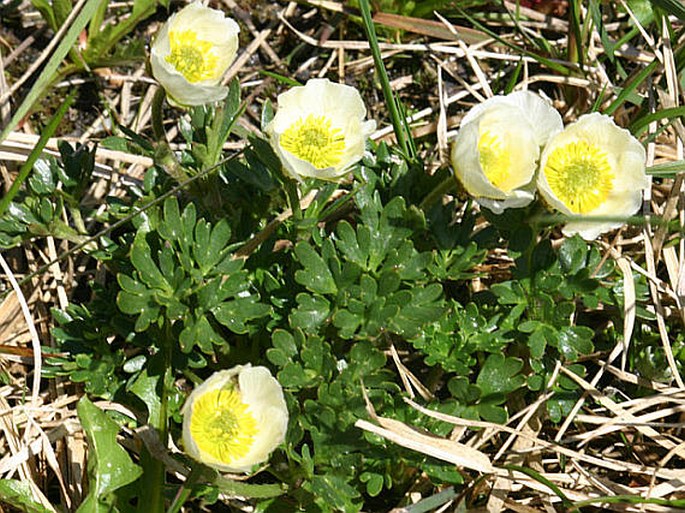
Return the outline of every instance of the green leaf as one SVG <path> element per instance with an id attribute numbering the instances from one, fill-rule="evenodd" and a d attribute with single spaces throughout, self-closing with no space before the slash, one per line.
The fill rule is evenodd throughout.
<path id="1" fill-rule="evenodd" d="M 522 360 L 512 357 L 506 357 L 501 354 L 491 354 L 485 361 L 477 378 L 476 382 L 482 393 L 482 400 L 500 405 L 506 398 L 507 394 L 523 386 L 526 380 L 524 376 L 519 374 L 523 366 Z"/>
<path id="2" fill-rule="evenodd" d="M 222 220 L 209 231 L 209 227 L 201 222 L 197 224 L 195 238 L 196 242 L 193 246 L 193 252 L 195 259 L 204 275 L 208 275 L 223 258 L 227 253 L 227 245 L 231 236 L 231 230 L 227 220 Z"/>
<path id="3" fill-rule="evenodd" d="M 358 229 L 359 237 L 365 247 L 362 247 L 358 241 L 358 235 L 349 223 L 345 221 L 341 221 L 338 225 L 336 231 L 336 235 L 338 239 L 337 246 L 345 257 L 348 260 L 355 263 L 365 269 L 367 268 L 368 254 L 368 241 L 369 237 L 367 228 L 362 225 Z"/>
<path id="4" fill-rule="evenodd" d="M 51 194 L 55 191 L 56 183 L 51 167 L 51 163 L 48 159 L 40 158 L 35 163 L 33 167 L 33 173 L 29 178 L 29 184 L 31 188 L 36 194 L 43 195 Z"/>
<path id="5" fill-rule="evenodd" d="M 295 252 L 298 258 L 299 262 L 303 265 L 304 269 L 296 271 L 295 276 L 296 281 L 304 286 L 312 292 L 323 294 L 335 294 L 338 290 L 334 278 L 322 257 L 306 242 L 299 242 L 295 248 Z"/>
<path id="6" fill-rule="evenodd" d="M 491 291 L 498 297 L 500 304 L 507 305 L 525 304 L 527 301 L 525 292 L 519 282 L 509 281 L 508 282 L 498 283 L 491 286 Z"/>
<path id="7" fill-rule="evenodd" d="M 324 297 L 317 295 L 312 295 L 304 293 L 300 293 L 295 297 L 299 307 L 292 311 L 289 319 L 292 326 L 296 328 L 300 328 L 305 331 L 314 333 L 328 317 L 330 310 L 330 303 Z"/>
<path id="8" fill-rule="evenodd" d="M 269 306 L 258 302 L 256 298 L 252 297 L 246 297 L 225 302 L 211 310 L 218 322 L 227 327 L 232 331 L 239 334 L 247 333 L 248 329 L 246 323 L 251 320 L 256 319 L 268 314 L 270 310 Z"/>
<path id="9" fill-rule="evenodd" d="M 147 242 L 145 232 L 139 231 L 136 235 L 131 250 L 130 258 L 132 263 L 138 272 L 142 281 L 149 287 L 165 290 L 172 290 L 168 282 L 157 266 L 151 255 L 151 249 Z"/>
<path id="10" fill-rule="evenodd" d="M 183 232 L 183 227 L 181 221 L 181 217 L 178 202 L 176 198 L 172 196 L 166 199 L 163 206 L 164 218 L 164 222 L 160 224 L 158 231 L 162 238 L 170 242 L 179 240 Z"/>
<path id="11" fill-rule="evenodd" d="M 159 376 L 150 376 L 147 369 L 143 369 L 135 380 L 127 389 L 142 400 L 145 404 L 148 410 L 148 416 L 147 423 L 153 426 L 159 425 L 161 415 L 161 402 L 156 388 L 160 378 Z"/>
<path id="12" fill-rule="evenodd" d="M 410 338 L 418 334 L 424 325 L 438 320 L 443 312 L 445 307 L 441 299 L 442 293 L 442 286 L 436 282 L 423 287 L 416 287 L 410 291 L 405 290 L 393 295 L 391 302 L 399 308 L 399 312 L 391 317 L 388 323 L 394 332 Z"/>
<path id="13" fill-rule="evenodd" d="M 590 328 L 579 326 L 573 326 L 569 327 L 564 327 L 559 331 L 558 348 L 561 354 L 568 360 L 575 360 L 581 355 L 585 355 L 589 354 L 594 350 L 594 346 L 592 340 L 594 333 Z"/>
<path id="14" fill-rule="evenodd" d="M 272 342 L 274 347 L 279 349 L 283 351 L 287 356 L 291 358 L 296 355 L 298 350 L 295 342 L 295 338 L 288 332 L 282 329 L 278 329 L 273 332 L 272 337 Z"/>
<path id="15" fill-rule="evenodd" d="M 116 439 L 120 427 L 84 396 L 77 405 L 77 412 L 88 441 L 89 451 L 87 470 L 89 482 L 88 494 L 76 513 L 104 513 L 112 511 L 111 494 L 115 491 L 137 480 L 142 475 L 142 469 L 133 463 L 127 452 L 118 445 Z"/>
<path id="16" fill-rule="evenodd" d="M 186 353 L 190 352 L 196 344 L 205 354 L 212 354 L 214 349 L 213 345 L 221 346 L 227 343 L 212 327 L 208 319 L 202 314 L 200 318 L 194 321 L 190 319 L 186 319 L 186 324 L 179 336 L 179 343 L 182 351 Z"/>
<path id="17" fill-rule="evenodd" d="M 547 345 L 557 346 L 558 332 L 554 327 L 541 323 L 539 323 L 535 330 L 531 334 L 528 340 L 528 345 L 530 349 L 531 357 L 535 359 L 540 359 L 544 356 Z"/>
<path id="18" fill-rule="evenodd" d="M 588 248 L 586 243 L 580 236 L 576 235 L 572 237 L 565 239 L 559 251 L 559 260 L 562 270 L 571 274 L 577 274 L 586 264 Z"/>
<path id="19" fill-rule="evenodd" d="M 298 389 L 310 386 L 314 383 L 317 376 L 317 373 L 313 371 L 304 369 L 301 365 L 290 362 L 288 362 L 278 374 L 278 381 L 284 388 L 293 389 Z"/>
<path id="20" fill-rule="evenodd" d="M 352 513 L 357 511 L 361 508 L 352 500 L 360 497 L 360 493 L 346 482 L 343 478 L 332 474 L 322 475 L 314 475 L 310 483 L 305 483 L 304 487 L 308 489 L 318 497 L 317 502 L 338 510 Z"/>
<path id="21" fill-rule="evenodd" d="M 24 481 L 20 481 L 12 479 L 4 479 L 0 481 L 0 502 L 3 502 L 26 513 L 51 513 L 52 510 L 46 508 L 39 502 L 33 498 L 29 484 Z"/>
<path id="22" fill-rule="evenodd" d="M 120 311 L 126 314 L 139 316 L 136 322 L 135 330 L 141 332 L 147 330 L 150 324 L 158 318 L 160 312 L 160 308 L 155 301 L 152 292 L 143 284 L 124 274 L 119 274 L 117 277 L 121 290 L 117 295 L 116 301 Z"/>
<path id="23" fill-rule="evenodd" d="M 383 475 L 375 473 L 369 472 L 363 472 L 360 477 L 361 482 L 366 483 L 366 491 L 369 496 L 374 497 L 379 495 L 383 488 L 384 480 Z"/>

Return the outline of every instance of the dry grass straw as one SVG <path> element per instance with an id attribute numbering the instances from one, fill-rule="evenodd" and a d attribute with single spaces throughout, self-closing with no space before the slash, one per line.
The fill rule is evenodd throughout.
<path id="1" fill-rule="evenodd" d="M 624 278 L 624 319 L 622 340 L 611 352 L 596 359 L 597 372 L 586 380 L 568 371 L 560 361 L 540 400 L 512 414 L 506 426 L 455 418 L 427 409 L 415 401 L 415 391 L 426 400 L 432 393 L 409 370 L 393 346 L 390 352 L 411 406 L 423 414 L 455 425 L 451 438 L 441 439 L 401 422 L 372 415 L 374 422 L 358 421 L 357 426 L 405 447 L 457 465 L 473 478 L 482 473 L 489 498 L 486 511 L 541 512 L 559 504 L 560 497 L 541 481 L 506 467 L 516 465 L 531 467 L 575 502 L 615 495 L 668 499 L 685 498 L 685 416 L 685 385 L 678 373 L 667 323 L 681 327 L 685 319 L 685 248 L 682 241 L 668 245 L 671 235 L 665 225 L 647 226 L 639 237 L 624 239 L 622 233 L 602 245 L 607 258 L 614 259 Z M 9 379 L 0 393 L 0 478 L 19 478 L 30 484 L 34 498 L 52 509 L 44 494 L 47 485 L 56 481 L 64 505 L 72 510 L 81 500 L 86 450 L 73 408 L 81 393 L 72 383 L 47 384 L 40 381 L 41 347 L 51 346 L 48 307 L 64 308 L 83 269 L 83 260 L 70 258 L 55 264 L 23 288 L 18 288 L 14 275 L 30 273 L 69 248 L 66 243 L 49 239 L 46 247 L 27 244 L 0 257 L 5 288 L 15 290 L 0 303 L 0 369 Z M 524 63 L 523 79 L 516 88 L 539 84 L 614 94 L 617 89 L 599 60 L 605 52 L 595 26 L 585 77 L 560 77 L 540 67 L 534 58 L 515 53 L 484 35 L 455 26 L 437 13 L 434 21 L 406 20 L 399 16 L 380 18 L 388 27 L 404 29 L 403 42 L 380 45 L 388 62 L 398 55 L 422 60 L 435 71 L 435 88 L 423 92 L 438 99 L 432 105 L 416 108 L 409 118 L 416 135 L 438 143 L 424 146 L 424 161 L 444 164 L 449 136 L 454 134 L 461 116 L 471 105 L 492 95 L 491 84 L 498 68 Z M 331 74 L 352 83 L 372 66 L 366 41 L 329 37 L 319 31 L 299 29 L 299 16 L 344 11 L 340 2 L 272 3 L 274 17 L 266 27 L 232 0 L 221 0 L 226 9 L 235 12 L 251 34 L 252 42 L 244 49 L 226 78 L 239 77 L 249 103 L 242 127 L 256 131 L 260 106 L 256 98 L 266 90 L 274 91 L 274 79 L 258 75 L 261 68 L 287 73 L 280 49 L 293 38 L 306 45 L 298 78 Z M 673 384 L 653 382 L 627 371 L 627 357 L 634 331 L 639 328 L 633 273 L 646 275 L 660 339 L 673 377 Z M 139 133 L 149 130 L 149 103 L 155 91 L 142 67 L 99 75 L 108 107 L 122 123 Z M 677 106 L 682 95 L 666 25 L 657 41 L 641 28 L 647 47 L 639 48 L 627 43 L 616 49 L 616 57 L 637 67 L 658 58 L 666 78 L 667 90 L 640 90 L 653 99 L 652 110 Z M 106 195 L 125 195 L 127 185 L 137 183 L 152 162 L 147 158 L 98 147 L 95 180 L 88 201 L 101 202 Z M 544 420 L 544 401 L 554 396 L 553 386 L 562 375 L 575 381 L 585 393 L 559 427 Z M 14 162 L 23 162 L 37 139 L 29 119 L 0 145 L 0 171 L 8 184 Z M 643 213 L 683 222 L 683 179 L 665 180 Z M 565 46 L 568 22 L 505 2 L 506 7 L 530 17 L 519 25 L 538 35 L 542 30 L 552 46 Z M 684 129 L 678 120 L 648 147 L 649 164 L 681 159 Z M 7 59 L 0 62 L 0 117 L 9 119 L 8 102 L 25 77 L 3 80 Z M 108 117 L 100 114 L 78 137 L 86 145 L 107 135 Z M 664 512 L 682 510 L 655 504 L 602 504 L 601 510 Z M 30 38 L 14 47 L 13 59 L 24 51 L 42 55 L 35 62 L 47 58 Z M 582 106 L 566 105 L 556 96 L 556 105 L 567 113 L 567 121 L 582 113 Z M 624 385 L 642 387 L 641 397 L 623 397 L 619 391 Z M 178 143 L 174 119 L 166 121 L 168 139 Z M 382 123 L 373 139 L 389 138 L 393 129 Z M 414 85 L 413 76 L 397 77 L 396 87 Z M 45 153 L 57 156 L 57 140 L 50 140 Z M 35 12 L 28 6 L 21 11 L 27 20 L 36 20 Z M 385 116 L 383 105 L 374 105 L 374 115 Z M 272 222 L 281 223 L 291 212 L 284 212 Z M 412 105 L 414 98 L 403 92 L 403 100 Z M 505 37 L 516 44 L 516 30 Z M 241 148 L 241 141 L 232 141 L 228 148 Z"/>

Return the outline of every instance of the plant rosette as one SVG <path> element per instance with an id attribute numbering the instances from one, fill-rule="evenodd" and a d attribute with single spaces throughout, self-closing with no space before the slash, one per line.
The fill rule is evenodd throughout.
<path id="1" fill-rule="evenodd" d="M 289 417 L 281 386 L 266 367 L 253 367 L 248 364 L 215 373 L 189 395 L 183 407 L 183 441 L 186 452 L 196 460 L 217 470 L 237 473 L 248 472 L 256 465 L 265 462 L 273 450 L 284 441 Z"/>
<path id="2" fill-rule="evenodd" d="M 464 117 L 452 147 L 451 161 L 457 178 L 478 204 L 500 215 L 505 209 L 523 207 L 532 202 L 535 194 L 535 175 L 540 154 L 549 137 L 563 129 L 563 123 L 560 115 L 552 105 L 537 94 L 527 91 L 518 91 L 505 96 L 495 96 L 472 108 Z"/>
<path id="3" fill-rule="evenodd" d="M 538 190 L 546 202 L 561 213 L 578 218 L 567 223 L 562 230 L 566 236 L 577 234 L 587 240 L 592 240 L 602 233 L 620 227 L 626 219 L 638 211 L 642 202 L 642 192 L 650 186 L 650 180 L 645 171 L 646 152 L 642 144 L 625 129 L 618 127 L 609 116 L 598 113 L 590 113 L 582 116 L 563 131 L 551 138 L 542 154 L 538 179 Z"/>
<path id="4" fill-rule="evenodd" d="M 198 3 L 192 3 L 173 15 L 165 22 L 152 43 L 150 62 L 153 76 L 163 87 L 172 101 L 181 106 L 195 106 L 223 100 L 228 92 L 228 88 L 220 85 L 221 80 L 237 54 L 239 27 L 233 19 L 225 17 L 221 11 L 205 7 Z"/>
<path id="5" fill-rule="evenodd" d="M 300 182 L 305 177 L 336 181 L 346 174 L 364 155 L 366 140 L 376 128 L 375 120 L 365 120 L 366 109 L 359 92 L 353 87 L 332 82 L 327 79 L 311 79 L 303 86 L 294 87 L 277 97 L 278 108 L 274 117 L 265 129 L 271 144 L 280 159 L 287 174 Z"/>

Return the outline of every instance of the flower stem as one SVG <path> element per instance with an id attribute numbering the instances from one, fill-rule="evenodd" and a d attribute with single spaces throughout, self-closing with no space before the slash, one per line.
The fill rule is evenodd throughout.
<path id="1" fill-rule="evenodd" d="M 293 220 L 298 221 L 302 220 L 302 212 L 301 208 L 297 182 L 288 178 L 284 183 L 287 196 L 288 196 L 288 201 L 291 207 Z"/>
<path id="2" fill-rule="evenodd" d="M 199 481 L 199 479 L 203 472 L 203 468 L 193 464 L 189 473 L 185 481 L 180 487 L 172 503 L 166 513 L 179 513 L 179 512 L 192 493 L 192 486 Z"/>
<path id="3" fill-rule="evenodd" d="M 152 100 L 151 105 L 151 120 L 154 137 L 157 142 L 166 142 L 166 133 L 163 127 L 163 105 L 166 95 L 165 91 L 162 87 L 158 87 Z"/>
<path id="4" fill-rule="evenodd" d="M 453 190 L 457 188 L 457 182 L 455 176 L 450 176 L 446 178 L 427 194 L 421 202 L 419 206 L 420 209 L 425 211 L 431 207 L 445 195 Z"/>
<path id="5" fill-rule="evenodd" d="M 160 406 L 158 419 L 150 419 L 150 423 L 157 429 L 162 446 L 166 449 L 168 442 L 168 386 L 171 380 L 171 355 L 173 342 L 171 324 L 166 322 L 164 333 L 162 337 L 162 347 L 160 348 L 162 360 L 162 371 L 160 387 Z M 146 471 L 149 471 L 150 476 L 148 480 L 150 484 L 149 495 L 150 499 L 145 506 L 145 511 L 151 513 L 165 513 L 165 499 L 166 469 L 164 463 L 159 459 L 155 458 L 153 454 L 147 454 L 148 458 Z"/>

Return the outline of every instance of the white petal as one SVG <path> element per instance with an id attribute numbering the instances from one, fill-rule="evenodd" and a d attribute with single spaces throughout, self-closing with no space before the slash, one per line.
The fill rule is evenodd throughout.
<path id="1" fill-rule="evenodd" d="M 475 201 L 482 207 L 487 208 L 497 215 L 502 215 L 507 208 L 521 208 L 530 204 L 534 199 L 534 188 L 527 189 L 518 189 L 509 194 L 506 198 L 502 200 L 485 198 L 475 198 Z"/>

